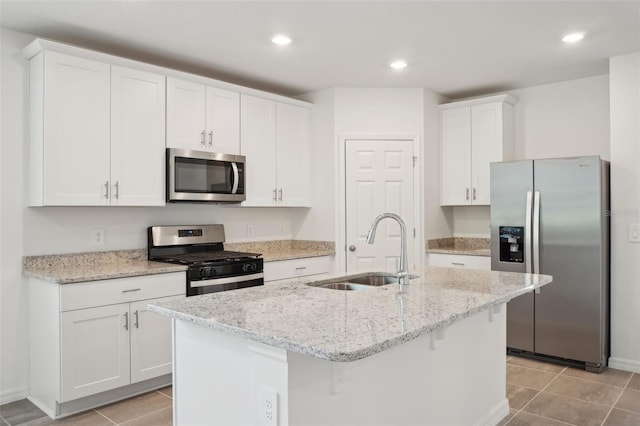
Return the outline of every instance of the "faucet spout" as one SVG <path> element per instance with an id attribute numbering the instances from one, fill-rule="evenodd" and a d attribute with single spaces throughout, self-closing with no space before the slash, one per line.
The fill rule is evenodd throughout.
<path id="1" fill-rule="evenodd" d="M 397 275 L 399 279 L 399 284 L 402 286 L 409 284 L 409 279 L 406 234 L 406 227 L 405 223 L 401 217 L 393 213 L 383 213 L 375 218 L 367 234 L 367 244 L 373 244 L 375 237 L 377 227 L 380 221 L 386 218 L 390 218 L 395 220 L 399 223 L 401 230 L 401 242 L 400 265 Z"/>

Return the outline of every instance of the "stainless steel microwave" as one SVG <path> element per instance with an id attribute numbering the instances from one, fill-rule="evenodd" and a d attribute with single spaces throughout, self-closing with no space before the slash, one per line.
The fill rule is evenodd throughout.
<path id="1" fill-rule="evenodd" d="M 166 186 L 167 202 L 221 202 L 238 203 L 246 200 L 245 189 L 245 156 L 210 152 L 171 148 L 167 148 L 166 155 L 167 165 L 166 169 L 167 177 Z"/>

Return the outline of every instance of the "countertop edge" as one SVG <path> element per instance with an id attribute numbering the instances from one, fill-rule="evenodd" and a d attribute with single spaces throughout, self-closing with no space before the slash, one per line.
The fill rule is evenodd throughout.
<path id="1" fill-rule="evenodd" d="M 479 306 L 471 308 L 464 312 L 451 314 L 448 318 L 427 325 L 410 333 L 388 339 L 383 342 L 351 352 L 327 352 L 311 346 L 276 338 L 256 332 L 224 324 L 210 319 L 206 319 L 164 308 L 152 304 L 148 305 L 149 310 L 172 318 L 186 321 L 228 334 L 249 339 L 253 341 L 334 362 L 349 362 L 359 360 L 407 342 L 436 330 L 444 328 L 458 321 L 480 312 L 486 311 L 495 306 L 503 304 L 514 298 L 543 286 L 552 282 L 552 278 L 545 275 L 539 275 L 543 277 L 549 277 L 549 281 L 542 283 L 538 282 L 516 290 L 512 293 L 498 297 Z"/>
<path id="2" fill-rule="evenodd" d="M 482 249 L 469 250 L 459 249 L 435 249 L 431 248 L 427 250 L 427 254 L 431 253 L 438 254 L 466 255 L 485 257 L 490 257 L 491 255 L 490 250 Z"/>

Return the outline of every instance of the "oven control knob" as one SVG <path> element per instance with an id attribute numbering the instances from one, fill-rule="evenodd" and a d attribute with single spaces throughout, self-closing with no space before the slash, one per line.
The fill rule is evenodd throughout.
<path id="1" fill-rule="evenodd" d="M 200 269 L 199 272 L 200 277 L 205 277 L 206 275 L 206 270 L 204 269 Z"/>
<path id="2" fill-rule="evenodd" d="M 216 274 L 216 270 L 214 268 L 210 268 L 208 271 L 208 276 L 214 276 Z"/>
<path id="3" fill-rule="evenodd" d="M 242 270 L 244 271 L 242 272 L 251 272 L 256 270 L 256 265 L 251 263 L 245 263 L 247 264 L 243 264 Z"/>

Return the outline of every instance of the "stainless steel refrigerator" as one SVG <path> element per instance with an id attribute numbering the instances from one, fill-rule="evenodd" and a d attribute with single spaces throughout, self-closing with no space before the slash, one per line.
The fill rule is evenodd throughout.
<path id="1" fill-rule="evenodd" d="M 490 171 L 491 191 L 491 258 L 492 270 L 553 275 L 553 282 L 538 291 L 511 300 L 507 305 L 507 348 L 509 353 L 536 358 L 545 358 L 572 365 L 583 366 L 586 370 L 600 372 L 606 366 L 609 353 L 609 163 L 595 156 L 589 157 L 528 160 L 492 163 Z"/>

